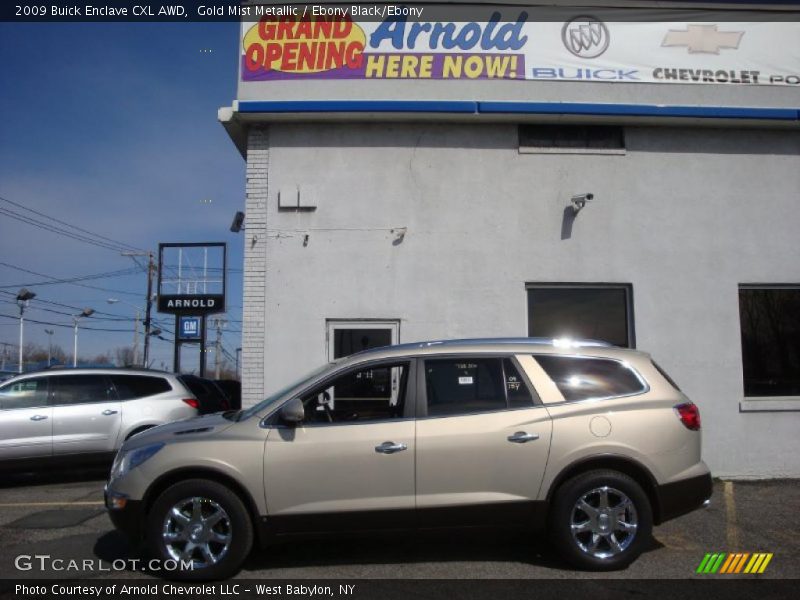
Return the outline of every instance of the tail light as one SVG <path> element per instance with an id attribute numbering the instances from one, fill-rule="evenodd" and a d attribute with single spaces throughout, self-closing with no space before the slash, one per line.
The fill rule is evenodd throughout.
<path id="1" fill-rule="evenodd" d="M 701 420 L 699 408 L 694 403 L 690 402 L 675 406 L 674 409 L 679 419 L 686 428 L 693 431 L 697 431 L 701 429 Z"/>
<path id="2" fill-rule="evenodd" d="M 199 403 L 197 399 L 193 398 L 184 398 L 186 399 L 182 399 L 182 401 L 191 407 L 195 409 L 199 409 Z"/>

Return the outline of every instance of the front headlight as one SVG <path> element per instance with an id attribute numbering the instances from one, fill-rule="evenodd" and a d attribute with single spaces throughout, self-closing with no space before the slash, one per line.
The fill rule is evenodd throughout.
<path id="1" fill-rule="evenodd" d="M 165 446 L 164 442 L 159 442 L 128 451 L 120 450 L 117 454 L 113 463 L 109 479 L 113 480 L 123 476 L 133 469 L 139 466 L 153 456 Z"/>

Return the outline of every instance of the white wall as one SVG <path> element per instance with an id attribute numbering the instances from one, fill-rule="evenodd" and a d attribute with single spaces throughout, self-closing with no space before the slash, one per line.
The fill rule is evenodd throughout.
<path id="1" fill-rule="evenodd" d="M 800 476 L 800 412 L 739 413 L 742 385 L 737 288 L 738 283 L 800 283 L 800 263 L 798 189 L 800 185 L 800 137 L 795 132 L 727 129 L 626 128 L 626 156 L 518 154 L 515 125 L 349 124 L 274 124 L 269 127 L 268 187 L 264 178 L 248 182 L 247 269 L 268 266 L 245 279 L 244 401 L 246 405 L 326 360 L 325 318 L 400 318 L 400 342 L 457 337 L 527 335 L 526 282 L 613 282 L 633 284 L 637 347 L 652 353 L 703 411 L 705 456 L 716 476 Z M 562 219 L 571 194 L 593 192 L 596 199 L 574 220 L 571 236 L 562 240 Z M 319 206 L 314 212 L 278 212 L 278 191 L 298 185 L 302 198 Z M 255 196 L 266 202 L 266 220 L 250 217 Z M 394 246 L 391 227 L 408 227 L 404 242 Z M 264 160 L 264 150 L 251 147 L 248 161 Z M 264 144 L 266 138 L 254 128 L 250 144 Z M 253 319 L 255 309 L 265 316 L 263 324 Z M 257 361 L 263 361 L 263 381 Z"/>

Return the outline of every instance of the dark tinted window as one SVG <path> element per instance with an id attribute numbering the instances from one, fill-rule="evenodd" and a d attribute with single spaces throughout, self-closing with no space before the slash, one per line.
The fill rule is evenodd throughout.
<path id="1" fill-rule="evenodd" d="M 141 398 L 171 391 L 172 388 L 166 379 L 158 377 L 135 375 L 111 375 L 111 379 L 116 389 L 119 399 L 126 400 Z"/>
<path id="2" fill-rule="evenodd" d="M 492 358 L 458 358 L 456 359 L 438 359 L 425 361 L 425 374 L 427 397 L 427 411 L 429 416 L 455 415 L 502 410 L 507 407 L 502 365 L 500 359 Z"/>
<path id="3" fill-rule="evenodd" d="M 530 391 L 514 363 L 509 357 L 503 360 L 503 370 L 505 378 L 505 386 L 507 395 L 508 405 L 511 408 L 520 408 L 533 406 L 533 399 Z"/>
<path id="4" fill-rule="evenodd" d="M 333 359 L 341 358 L 361 351 L 379 347 L 391 345 L 391 330 L 386 328 L 380 329 L 356 329 L 336 328 L 333 330 L 334 340 L 334 354 Z"/>
<path id="5" fill-rule="evenodd" d="M 623 128 L 616 126 L 582 125 L 519 125 L 519 147 L 542 148 L 589 149 L 625 149 L 624 141 Z"/>
<path id="6" fill-rule="evenodd" d="M 632 347 L 633 334 L 629 327 L 630 288 L 626 286 L 597 287 L 591 286 L 541 286 L 537 285 L 528 287 L 528 335 L 532 337 L 557 338 L 590 339 L 605 341 L 620 347 Z"/>
<path id="7" fill-rule="evenodd" d="M 179 376 L 180 381 L 186 385 L 198 401 L 199 405 L 198 409 L 201 414 L 206 414 L 228 410 L 229 406 L 227 398 L 222 391 L 213 381 L 190 375 Z"/>
<path id="8" fill-rule="evenodd" d="M 536 359 L 561 392 L 566 401 L 570 401 L 628 395 L 643 392 L 646 388 L 634 371 L 622 362 L 606 359 L 548 355 L 537 355 Z"/>
<path id="9" fill-rule="evenodd" d="M 408 368 L 407 364 L 374 367 L 351 372 L 337 378 L 312 392 L 303 398 L 307 423 L 335 423 L 392 419 L 402 417 L 404 413 Z"/>
<path id="10" fill-rule="evenodd" d="M 6 409 L 29 408 L 46 406 L 48 403 L 48 385 L 47 378 L 42 377 L 38 377 L 7 384 L 0 387 L 0 409 Z"/>
<path id="11" fill-rule="evenodd" d="M 54 377 L 52 383 L 54 387 L 53 400 L 54 405 L 65 405 L 106 402 L 112 399 L 116 400 L 109 379 L 104 375 L 74 375 Z"/>
<path id="12" fill-rule="evenodd" d="M 739 291 L 739 299 L 744 387 L 745 396 L 800 396 L 800 288 L 760 288 L 742 287 Z"/>

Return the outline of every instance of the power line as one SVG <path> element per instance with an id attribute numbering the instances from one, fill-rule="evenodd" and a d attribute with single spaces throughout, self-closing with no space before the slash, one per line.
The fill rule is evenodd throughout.
<path id="1" fill-rule="evenodd" d="M 74 317 L 74 313 L 45 308 L 46 307 L 31 306 L 26 310 L 37 310 L 65 316 Z M 95 320 L 100 321 L 115 321 L 119 322 L 128 321 L 134 321 L 134 318 L 124 317 L 115 318 L 103 317 L 95 317 Z M 0 299 L 0 302 L 14 305 L 18 304 L 13 300 Z"/>
<path id="2" fill-rule="evenodd" d="M 76 282 L 65 282 L 65 284 L 70 285 L 119 294 L 123 294 L 140 297 L 140 294 L 132 292 L 107 288 Z M 12 269 L 41 277 L 45 277 L 49 280 L 57 280 L 58 278 L 38 272 L 26 269 L 0 261 L 0 266 L 4 266 Z"/>
<path id="3" fill-rule="evenodd" d="M 81 326 L 80 330 L 99 331 L 108 332 L 131 333 L 134 329 L 124 329 L 100 328 L 85 326 Z M 74 325 L 72 324 L 67 324 L 50 322 L 37 320 L 26 318 L 24 321 L 39 324 L 73 329 Z M 19 317 L 0 313 L 0 317 L 9 319 L 18 320 Z"/>
<path id="4" fill-rule="evenodd" d="M 83 307 L 78 307 L 53 301 L 41 299 L 38 296 L 31 301 L 37 303 L 41 302 L 50 305 L 81 311 L 85 308 Z M 121 315 L 106 312 L 99 310 L 95 310 L 95 313 L 105 315 L 122 319 L 127 318 Z M 16 297 L 16 294 L 4 290 L 0 290 L 0 294 L 4 294 L 11 297 Z"/>
<path id="5" fill-rule="evenodd" d="M 6 289 L 13 288 L 52 285 L 100 279 L 117 277 L 139 273 L 139 268 L 131 268 L 95 274 L 43 281 L 32 282 L 4 285 L 0 287 Z"/>
<path id="6" fill-rule="evenodd" d="M 35 226 L 39 226 L 55 233 L 83 241 L 117 251 L 126 250 L 142 250 L 136 247 L 71 224 L 36 210 L 27 207 L 21 204 L 0 196 L 0 200 L 29 212 L 45 218 L 75 230 L 106 241 L 102 242 L 75 233 L 53 225 L 48 224 L 15 212 L 8 209 L 0 209 L 7 216 L 14 218 Z"/>

